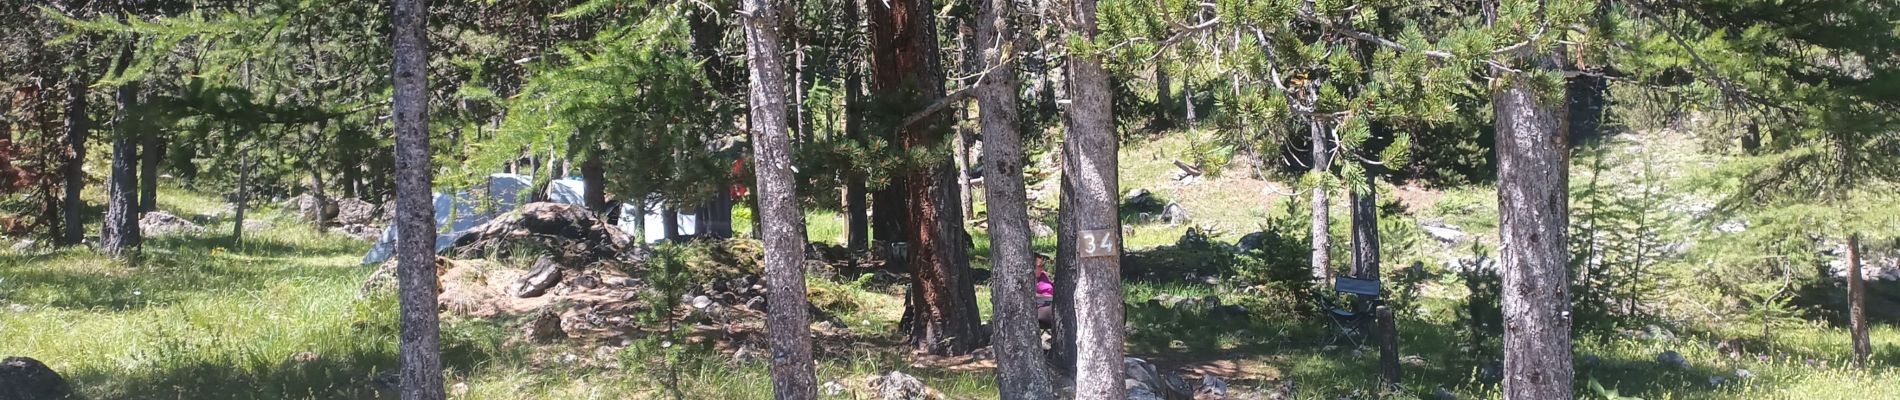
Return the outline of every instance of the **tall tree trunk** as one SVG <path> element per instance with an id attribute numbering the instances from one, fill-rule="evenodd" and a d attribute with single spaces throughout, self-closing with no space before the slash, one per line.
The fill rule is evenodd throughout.
<path id="1" fill-rule="evenodd" d="M 955 124 L 956 128 L 953 141 L 954 157 L 959 195 L 958 201 L 965 217 L 975 217 L 974 201 L 970 173 L 972 166 L 971 142 L 978 133 L 972 133 L 969 115 L 970 107 L 959 105 Z M 972 31 L 975 23 L 969 18 L 961 18 L 958 31 L 958 41 L 962 51 L 959 52 L 959 74 L 967 77 L 977 74 L 980 55 L 976 38 Z M 960 85 L 970 88 L 975 78 L 964 78 Z"/>
<path id="2" fill-rule="evenodd" d="M 1865 302 L 1866 290 L 1862 272 L 1859 241 L 1859 235 L 1856 231 L 1848 236 L 1846 252 L 1849 314 L 1855 368 L 1865 369 L 1872 352 L 1871 344 L 1868 334 L 1868 322 L 1865 311 Z"/>
<path id="3" fill-rule="evenodd" d="M 1069 131 L 1065 141 L 1067 162 L 1072 165 L 1076 192 L 1074 216 L 1081 234 L 1077 253 L 1079 267 L 1076 291 L 1077 351 L 1076 397 L 1088 399 L 1120 399 L 1125 397 L 1123 303 L 1121 290 L 1118 167 L 1118 139 L 1115 133 L 1109 77 L 1099 54 L 1071 54 L 1069 62 L 1071 103 L 1069 110 Z M 1078 40 L 1093 41 L 1097 37 L 1096 0 L 1077 0 L 1070 3 L 1068 32 Z"/>
<path id="4" fill-rule="evenodd" d="M 1076 292 L 1079 270 L 1076 248 L 1080 229 L 1075 216 L 1077 207 L 1073 201 L 1079 196 L 1075 188 L 1073 176 L 1077 173 L 1069 162 L 1067 153 L 1071 151 L 1066 138 L 1060 150 L 1063 154 L 1059 162 L 1061 171 L 1058 214 L 1057 245 L 1053 283 L 1054 289 L 1053 299 L 1056 323 L 1053 332 L 1052 357 L 1065 375 L 1075 377 L 1077 350 Z"/>
<path id="5" fill-rule="evenodd" d="M 1328 185 L 1319 184 L 1312 188 L 1311 201 L 1311 254 L 1310 258 L 1312 275 L 1317 285 L 1331 285 L 1332 271 L 1330 253 L 1331 240 L 1330 231 L 1330 210 Z M 1315 182 L 1322 182 L 1326 179 L 1331 161 L 1329 153 L 1331 143 L 1329 130 L 1324 121 L 1316 118 L 1310 123 L 1311 157 L 1311 171 Z"/>
<path id="6" fill-rule="evenodd" d="M 769 288 L 767 330 L 772 349 L 771 371 L 775 397 L 781 399 L 815 399 L 817 395 L 811 350 L 803 263 L 806 240 L 803 212 L 797 199 L 787 132 L 785 76 L 779 42 L 779 6 L 768 0 L 747 0 L 744 7 L 750 18 L 744 19 L 750 79 L 750 119 L 754 139 L 755 169 L 758 179 L 759 219 L 766 222 L 760 235 L 764 242 L 766 277 Z"/>
<path id="7" fill-rule="evenodd" d="M 234 218 L 232 236 L 233 244 L 242 245 L 244 236 L 244 228 L 250 191 L 251 161 L 249 157 L 251 146 L 240 144 L 238 165 L 239 173 L 234 202 Z M 249 130 L 245 133 L 252 133 L 256 130 Z"/>
<path id="8" fill-rule="evenodd" d="M 137 204 L 138 188 L 136 165 L 137 145 L 133 136 L 137 126 L 131 113 L 136 106 L 139 87 L 138 82 L 126 82 L 117 88 L 116 101 L 118 110 L 114 120 L 114 139 L 112 143 L 111 171 L 108 186 L 108 203 L 101 236 L 102 248 L 107 255 L 117 258 L 136 257 L 141 241 L 138 220 Z M 133 52 L 131 43 L 123 47 L 115 76 L 123 77 L 125 65 L 131 62 Z"/>
<path id="9" fill-rule="evenodd" d="M 870 221 L 867 212 L 867 189 L 864 175 L 857 171 L 846 171 L 845 199 L 847 234 L 847 248 L 855 253 L 867 249 L 870 242 Z M 845 114 L 845 132 L 848 139 L 860 145 L 868 143 L 864 133 L 863 69 L 856 58 L 846 57 L 845 86 L 846 105 Z M 855 1 L 845 6 L 845 23 L 852 27 L 851 31 L 853 35 L 860 34 L 855 28 L 861 20 L 860 13 L 861 4 Z"/>
<path id="10" fill-rule="evenodd" d="M 680 227 L 679 220 L 680 216 L 676 208 L 670 205 L 662 205 L 661 217 L 663 234 L 662 237 L 671 242 L 677 242 L 680 238 Z"/>
<path id="11" fill-rule="evenodd" d="M 158 210 L 156 204 L 158 177 L 158 170 L 164 150 L 164 145 L 160 130 L 147 127 L 141 134 L 141 142 L 139 176 L 141 181 L 138 209 L 141 213 Z"/>
<path id="12" fill-rule="evenodd" d="M 1380 244 L 1378 220 L 1376 175 L 1368 170 L 1358 188 L 1350 191 L 1351 216 L 1352 276 L 1362 279 L 1379 280 L 1381 272 L 1380 259 Z M 1366 169 L 1370 170 L 1373 166 L 1368 165 Z"/>
<path id="13" fill-rule="evenodd" d="M 1537 93 L 1529 77 L 1494 68 L 1493 73 L 1508 82 L 1492 92 L 1496 119 L 1496 150 L 1499 167 L 1500 245 L 1503 299 L 1505 368 L 1504 395 L 1510 399 L 1551 399 L 1572 398 L 1573 379 L 1567 237 L 1568 218 L 1567 151 L 1564 134 L 1564 104 Z M 1534 56 L 1539 69 L 1556 69 L 1560 61 L 1548 53 Z"/>
<path id="14" fill-rule="evenodd" d="M 62 209 L 64 216 L 64 231 L 59 242 L 64 245 L 74 245 L 82 242 L 86 231 L 82 215 L 84 204 L 81 195 L 85 182 L 85 173 L 83 169 L 86 157 L 86 142 L 89 135 L 90 125 L 88 114 L 87 88 L 89 84 L 83 72 L 75 71 L 67 85 L 65 125 L 65 139 L 68 149 L 62 156 L 62 172 L 64 176 L 64 195 Z"/>
<path id="15" fill-rule="evenodd" d="M 589 158 L 580 165 L 583 184 L 583 200 L 587 208 L 594 213 L 598 214 L 607 212 L 607 203 L 604 190 L 605 186 L 605 173 L 602 161 L 600 159 L 599 151 L 590 149 L 587 156 Z M 726 188 L 719 188 L 720 191 Z"/>
<path id="16" fill-rule="evenodd" d="M 978 348 L 987 340 L 981 333 L 968 259 L 963 221 L 953 162 L 945 157 L 906 172 L 908 183 L 902 186 L 906 207 L 894 212 L 907 212 L 908 265 L 917 300 L 907 312 L 916 323 L 911 324 L 910 343 L 914 348 L 936 354 L 963 354 Z M 867 2 L 876 88 L 885 100 L 909 104 L 928 104 L 944 98 L 940 50 L 935 38 L 934 9 L 929 0 L 896 0 L 888 2 Z M 942 113 L 922 119 L 917 125 L 903 128 L 898 145 L 905 153 L 923 151 L 940 152 L 950 129 Z M 878 217 L 884 217 L 885 208 L 878 209 Z"/>
<path id="17" fill-rule="evenodd" d="M 1156 94 L 1156 103 L 1157 110 L 1154 117 L 1156 127 L 1165 128 L 1172 123 L 1172 113 L 1174 108 L 1172 80 L 1166 66 L 1168 62 L 1166 56 L 1156 60 L 1153 66 L 1157 89 Z"/>
<path id="18" fill-rule="evenodd" d="M 1054 399 L 1054 390 L 1045 365 L 1037 319 L 1034 268 L 1035 257 L 1032 247 L 1026 187 L 1022 177 L 1026 158 L 1023 149 L 1018 99 L 1020 83 L 1014 62 L 1004 56 L 1015 49 L 1014 0 L 985 0 L 979 3 L 979 14 L 974 24 L 974 43 L 981 44 L 981 65 L 989 71 L 974 89 L 980 109 L 980 122 L 985 154 L 983 158 L 991 246 L 993 331 L 992 341 L 997 359 L 999 399 Z"/>
<path id="19" fill-rule="evenodd" d="M 401 396 L 402 400 L 440 400 L 445 398 L 439 349 L 440 330 L 436 300 L 438 292 L 435 259 L 436 228 L 432 196 L 433 182 L 429 135 L 426 19 L 429 5 L 423 0 L 396 0 L 392 12 L 393 36 L 393 123 L 396 137 L 397 213 L 400 325 L 399 343 Z"/>
<path id="20" fill-rule="evenodd" d="M 320 163 L 321 147 L 322 143 L 321 132 L 327 124 L 320 121 L 317 125 L 313 126 L 307 139 L 309 150 L 304 162 L 311 179 L 311 193 L 316 204 L 315 215 L 309 217 L 318 227 L 328 226 L 332 214 L 330 210 L 334 208 L 335 204 L 327 193 L 325 181 Z"/>

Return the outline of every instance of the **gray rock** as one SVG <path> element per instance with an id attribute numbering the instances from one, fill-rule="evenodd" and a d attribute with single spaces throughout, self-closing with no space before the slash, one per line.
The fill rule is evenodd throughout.
<path id="1" fill-rule="evenodd" d="M 1420 224 L 1421 229 L 1429 236 L 1438 241 L 1448 244 L 1454 244 L 1460 242 L 1466 238 L 1467 234 L 1457 227 L 1446 224 L 1441 221 L 1422 221 Z"/>
<path id="2" fill-rule="evenodd" d="M 1297 384 L 1295 380 L 1290 377 L 1282 381 L 1280 385 L 1267 394 L 1267 398 L 1271 400 L 1290 400 L 1298 397 L 1298 393 Z"/>
<path id="3" fill-rule="evenodd" d="M 1690 365 L 1686 359 L 1679 353 L 1672 350 L 1659 353 L 1656 357 L 1656 361 L 1662 365 L 1681 370 L 1688 369 Z"/>
<path id="4" fill-rule="evenodd" d="M 376 205 L 359 199 L 351 198 L 332 200 L 338 211 L 332 222 L 343 225 L 367 225 L 377 223 L 378 214 Z"/>
<path id="5" fill-rule="evenodd" d="M 877 398 L 883 400 L 919 400 L 926 399 L 932 391 L 917 378 L 897 371 L 893 371 L 885 375 L 874 379 L 871 384 L 877 394 Z"/>
<path id="6" fill-rule="evenodd" d="M 564 274 L 559 264 L 546 257 L 542 257 L 536 261 L 531 271 L 511 285 L 510 290 L 511 294 L 519 298 L 529 298 L 541 296 L 562 280 Z"/>
<path id="7" fill-rule="evenodd" d="M 1457 395 L 1448 391 L 1441 387 L 1435 389 L 1432 396 L 1434 400 L 1457 400 Z"/>
<path id="8" fill-rule="evenodd" d="M 63 399 L 72 394 L 71 386 L 64 378 L 41 362 L 35 359 L 26 357 L 7 357 L 0 361 L 0 400 L 18 400 Z"/>
<path id="9" fill-rule="evenodd" d="M 1746 369 L 1740 369 L 1738 368 L 1735 372 L 1736 377 L 1739 379 L 1749 379 L 1754 377 L 1754 374 L 1750 371 Z"/>
<path id="10" fill-rule="evenodd" d="M 1127 388 L 1126 399 L 1129 400 L 1166 400 L 1161 396 L 1147 389 L 1146 388 Z"/>
<path id="11" fill-rule="evenodd" d="M 697 296 L 691 299 L 689 304 L 696 309 L 704 309 L 714 304 L 712 300 L 706 296 L 700 295 L 702 296 Z"/>
<path id="12" fill-rule="evenodd" d="M 139 226 L 143 234 L 150 236 L 159 236 L 183 233 L 197 233 L 206 231 L 203 227 L 195 223 L 162 211 L 145 212 L 139 221 Z"/>
<path id="13" fill-rule="evenodd" d="M 821 387 L 822 393 L 827 396 L 843 396 L 846 390 L 845 386 L 835 380 L 831 380 L 824 383 Z"/>
<path id="14" fill-rule="evenodd" d="M 1161 216 L 1162 220 L 1170 224 L 1180 224 L 1189 222 L 1190 218 L 1189 212 L 1180 203 L 1170 203 L 1165 208 Z"/>
<path id="15" fill-rule="evenodd" d="M 1057 232 L 1052 228 L 1047 225 L 1037 222 L 1039 223 L 1032 223 L 1031 226 L 1032 233 L 1034 236 L 1039 238 L 1044 237 L 1051 237 L 1057 235 Z"/>
<path id="16" fill-rule="evenodd" d="M 1201 387 L 1194 393 L 1194 398 L 1198 400 L 1203 399 L 1227 399 L 1229 389 L 1225 381 L 1218 377 L 1210 374 L 1204 375 L 1201 381 Z"/>
<path id="17" fill-rule="evenodd" d="M 1128 390 L 1143 389 L 1153 393 L 1161 393 L 1163 388 L 1162 378 L 1153 366 L 1142 359 L 1131 357 L 1125 357 L 1124 361 L 1126 373 L 1125 378 L 1125 385 Z"/>
<path id="18" fill-rule="evenodd" d="M 547 342 L 566 339 L 567 335 L 562 326 L 562 320 L 559 313 L 550 308 L 539 310 L 536 316 L 523 326 L 522 330 L 525 337 L 531 341 L 538 342 Z"/>

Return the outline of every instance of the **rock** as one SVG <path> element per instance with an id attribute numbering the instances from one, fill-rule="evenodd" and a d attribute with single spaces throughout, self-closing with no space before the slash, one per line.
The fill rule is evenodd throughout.
<path id="1" fill-rule="evenodd" d="M 24 400 L 63 399 L 72 394 L 71 386 L 63 377 L 36 359 L 25 357 L 7 357 L 0 361 L 0 400 Z"/>
<path id="2" fill-rule="evenodd" d="M 1688 369 L 1690 365 L 1684 357 L 1679 353 L 1673 350 L 1669 350 L 1658 354 L 1656 357 L 1657 362 L 1661 364 L 1675 369 L 1684 370 Z"/>
<path id="3" fill-rule="evenodd" d="M 743 305 L 747 308 L 756 311 L 763 312 L 767 311 L 768 305 L 764 296 L 753 296 Z"/>
<path id="4" fill-rule="evenodd" d="M 343 225 L 369 225 L 377 222 L 377 206 L 360 199 L 348 198 L 332 201 L 337 209 L 337 213 L 332 222 Z"/>
<path id="5" fill-rule="evenodd" d="M 1675 342 L 1677 338 L 1669 329 L 1653 324 L 1645 326 L 1646 337 L 1650 339 L 1665 342 Z"/>
<path id="6" fill-rule="evenodd" d="M 1132 206 L 1153 205 L 1155 201 L 1153 194 L 1148 189 L 1136 188 L 1126 192 L 1121 202 L 1125 206 Z"/>
<path id="7" fill-rule="evenodd" d="M 206 231 L 202 226 L 171 214 L 160 211 L 145 212 L 138 223 L 142 233 L 149 236 L 158 236 L 182 233 L 197 233 Z"/>
<path id="8" fill-rule="evenodd" d="M 331 232 L 351 237 L 351 238 L 362 241 L 373 242 L 379 239 L 381 235 L 381 229 L 361 224 L 348 224 L 329 229 Z"/>
<path id="9" fill-rule="evenodd" d="M 1125 373 L 1125 387 L 1129 390 L 1144 389 L 1154 393 L 1161 393 L 1164 389 L 1162 378 L 1156 370 L 1154 366 L 1141 359 L 1132 357 L 1124 357 Z"/>
<path id="10" fill-rule="evenodd" d="M 1195 393 L 1186 381 L 1180 375 L 1169 372 L 1161 372 L 1164 386 L 1164 397 L 1171 399 L 1186 399 L 1191 397 Z"/>
<path id="11" fill-rule="evenodd" d="M 1193 400 L 1227 400 L 1228 392 L 1227 384 L 1223 380 L 1216 376 L 1210 374 L 1204 375 L 1201 381 L 1201 387 L 1194 393 Z"/>
<path id="12" fill-rule="evenodd" d="M 1435 388 L 1432 396 L 1434 400 L 1457 400 L 1457 395 L 1448 391 L 1441 387 Z"/>
<path id="13" fill-rule="evenodd" d="M 1709 377 L 1709 382 L 1711 386 L 1720 386 L 1726 383 L 1726 378 L 1719 375 Z"/>
<path id="14" fill-rule="evenodd" d="M 924 385 L 922 381 L 912 376 L 897 371 L 893 371 L 883 376 L 874 378 L 871 384 L 877 395 L 876 399 L 887 400 L 908 400 L 941 399 L 942 395 Z"/>
<path id="15" fill-rule="evenodd" d="M 1457 227 L 1446 224 L 1441 221 L 1422 221 L 1419 226 L 1426 234 L 1434 239 L 1447 244 L 1454 244 L 1463 240 L 1468 235 Z"/>
<path id="16" fill-rule="evenodd" d="M 1170 224 L 1178 224 L 1187 223 L 1191 217 L 1185 207 L 1178 203 L 1169 203 L 1162 213 L 1162 220 Z"/>
<path id="17" fill-rule="evenodd" d="M 550 342 L 567 338 L 567 333 L 561 328 L 561 316 L 551 308 L 545 308 L 536 313 L 535 317 L 529 320 L 527 324 L 522 327 L 523 336 L 533 342 Z"/>
<path id="18" fill-rule="evenodd" d="M 1400 364 L 1408 366 L 1421 367 L 1426 366 L 1426 362 L 1421 356 L 1415 355 L 1408 355 L 1400 358 Z"/>
<path id="19" fill-rule="evenodd" d="M 613 225 L 601 220 L 591 212 L 578 205 L 538 202 L 524 205 L 514 214 L 492 220 L 470 229 L 455 239 L 447 252 L 461 258 L 473 258 L 506 250 L 518 242 L 532 242 L 558 251 L 553 256 L 565 265 L 583 266 L 602 261 L 611 261 L 635 264 L 644 262 L 645 254 L 639 246 L 633 246 L 632 238 Z"/>
<path id="20" fill-rule="evenodd" d="M 34 251 L 38 246 L 37 240 L 27 239 L 18 242 L 11 247 L 12 250 L 17 253 L 28 253 Z"/>
<path id="21" fill-rule="evenodd" d="M 1038 222 L 1030 224 L 1033 236 L 1038 238 L 1047 237 L 1051 237 L 1057 235 L 1057 232 L 1052 228 L 1045 224 Z"/>
<path id="22" fill-rule="evenodd" d="M 1277 387 L 1267 394 L 1267 398 L 1273 400 L 1289 400 L 1297 398 L 1298 393 L 1296 381 L 1290 377 L 1285 380 Z"/>
<path id="23" fill-rule="evenodd" d="M 269 229 L 275 227 L 274 223 L 268 220 L 246 218 L 243 223 L 243 229 L 248 232 L 254 232 Z"/>
<path id="24" fill-rule="evenodd" d="M 1739 379 L 1749 379 L 1754 377 L 1754 374 L 1750 371 L 1746 369 L 1740 369 L 1738 368 L 1735 372 L 1736 377 Z"/>
<path id="25" fill-rule="evenodd" d="M 697 309 L 704 309 L 714 304 L 714 303 L 709 297 L 701 295 L 702 296 L 697 296 L 691 299 L 689 303 L 692 308 Z"/>
<path id="26" fill-rule="evenodd" d="M 1236 251 L 1243 253 L 1259 249 L 1264 245 L 1270 233 L 1266 232 L 1254 232 L 1245 235 L 1236 242 L 1235 247 Z"/>
<path id="27" fill-rule="evenodd" d="M 1129 400 L 1166 400 L 1162 397 L 1146 388 L 1127 388 L 1126 399 Z"/>
<path id="28" fill-rule="evenodd" d="M 835 380 L 831 380 L 824 383 L 821 387 L 822 393 L 826 396 L 842 396 L 846 391 L 845 386 Z"/>
<path id="29" fill-rule="evenodd" d="M 31 311 L 31 307 L 27 305 L 15 303 L 9 306 L 9 310 L 16 313 L 25 313 Z"/>
<path id="30" fill-rule="evenodd" d="M 561 281 L 563 277 L 563 271 L 559 264 L 548 257 L 541 257 L 535 262 L 532 270 L 509 287 L 510 294 L 518 298 L 529 298 L 538 297 L 546 293 L 551 288 Z"/>

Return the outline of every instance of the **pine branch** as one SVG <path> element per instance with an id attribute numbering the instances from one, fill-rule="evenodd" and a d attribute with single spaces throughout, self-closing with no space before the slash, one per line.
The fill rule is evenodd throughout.
<path id="1" fill-rule="evenodd" d="M 933 102 L 922 109 L 905 117 L 899 125 L 897 131 L 901 132 L 909 129 L 923 120 L 931 117 L 947 109 L 952 105 L 973 97 L 973 86 L 959 89 Z"/>

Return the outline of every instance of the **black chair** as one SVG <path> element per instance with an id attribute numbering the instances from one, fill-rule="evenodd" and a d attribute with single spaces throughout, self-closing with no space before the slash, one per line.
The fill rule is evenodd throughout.
<path id="1" fill-rule="evenodd" d="M 1382 289 L 1380 281 L 1347 277 L 1340 277 L 1335 280 L 1333 293 L 1347 295 L 1353 298 L 1349 303 L 1341 304 L 1333 300 L 1333 296 L 1317 296 L 1320 308 L 1327 316 L 1332 326 L 1332 333 L 1321 345 L 1335 345 L 1343 339 L 1355 347 L 1362 345 L 1370 326 L 1370 322 L 1376 318 L 1375 311 L 1383 304 Z"/>

